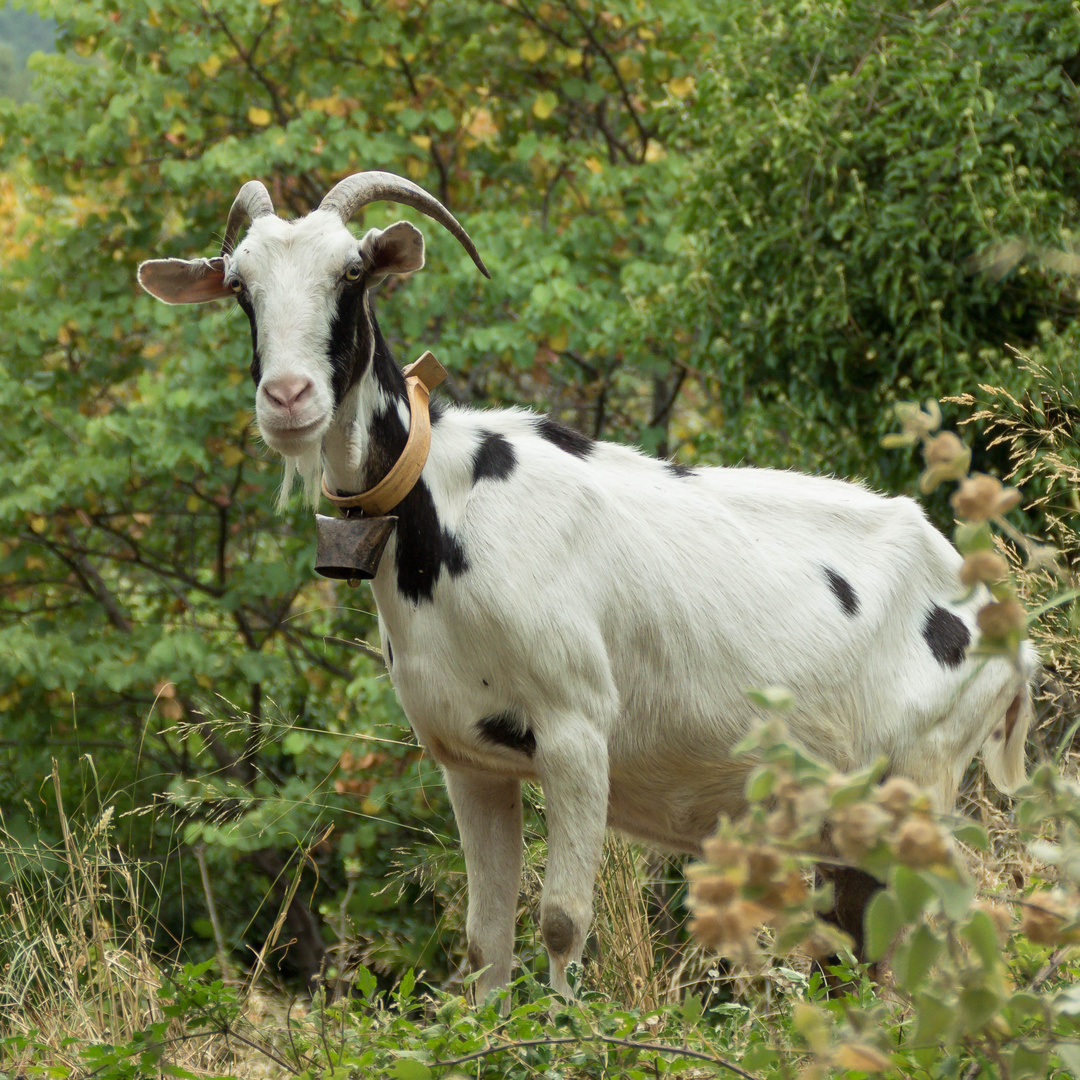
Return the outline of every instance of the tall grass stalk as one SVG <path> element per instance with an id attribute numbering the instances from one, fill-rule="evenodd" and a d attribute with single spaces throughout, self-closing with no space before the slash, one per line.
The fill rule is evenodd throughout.
<path id="1" fill-rule="evenodd" d="M 153 891 L 148 878 L 111 843 L 114 807 L 108 805 L 94 821 L 81 825 L 71 820 L 63 804 L 59 772 L 54 759 L 52 775 L 62 839 L 60 846 L 24 842 L 12 835 L 0 813 L 0 1062 L 15 1073 L 34 1065 L 77 1067 L 79 1047 L 91 1042 L 123 1043 L 161 1017 L 157 1000 L 162 975 L 149 947 L 152 939 L 147 920 Z M 31 1041 L 23 1046 L 9 1036 L 26 1036 Z"/>

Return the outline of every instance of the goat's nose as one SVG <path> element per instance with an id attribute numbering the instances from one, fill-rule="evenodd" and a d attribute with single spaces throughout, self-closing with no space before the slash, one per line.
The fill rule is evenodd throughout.
<path id="1" fill-rule="evenodd" d="M 267 397 L 276 405 L 284 409 L 292 409 L 311 390 L 313 383 L 311 379 L 303 376 L 282 376 L 266 382 L 262 388 Z"/>

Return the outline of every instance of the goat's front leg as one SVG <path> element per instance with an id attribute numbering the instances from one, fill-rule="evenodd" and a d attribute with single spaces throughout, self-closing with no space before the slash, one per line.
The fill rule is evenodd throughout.
<path id="1" fill-rule="evenodd" d="M 521 784 L 519 780 L 448 768 L 445 777 L 463 847 L 468 882 L 467 959 L 471 972 L 486 968 L 474 985 L 475 1000 L 482 1002 L 488 993 L 505 985 L 511 974 L 517 904 L 521 876 L 522 825 Z"/>
<path id="2" fill-rule="evenodd" d="M 578 727 L 572 730 L 558 731 L 538 742 L 537 758 L 544 794 L 548 841 L 548 857 L 541 904 L 541 930 L 549 956 L 551 986 L 564 996 L 573 996 L 566 975 L 567 964 L 580 961 L 592 914 L 592 897 L 601 858 L 606 825 L 609 782 L 607 747 L 598 733 L 588 728 Z"/>

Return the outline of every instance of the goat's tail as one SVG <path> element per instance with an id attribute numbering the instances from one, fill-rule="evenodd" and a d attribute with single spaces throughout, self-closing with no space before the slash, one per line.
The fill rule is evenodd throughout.
<path id="1" fill-rule="evenodd" d="M 1026 780 L 1025 751 L 1027 736 L 1034 712 L 1031 685 L 1037 665 L 1037 658 L 1033 648 L 1026 646 L 1021 653 L 1022 676 L 1015 695 L 1001 720 L 993 729 L 982 750 L 982 758 L 992 783 L 1002 792 L 1011 793 Z"/>

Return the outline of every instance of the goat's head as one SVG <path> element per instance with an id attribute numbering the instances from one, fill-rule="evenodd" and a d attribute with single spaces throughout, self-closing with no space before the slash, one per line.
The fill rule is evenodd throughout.
<path id="1" fill-rule="evenodd" d="M 244 184 L 230 209 L 220 256 L 208 259 L 165 259 L 142 262 L 137 273 L 140 284 L 152 295 L 170 304 L 195 303 L 234 296 L 250 320 L 253 349 L 251 371 L 256 387 L 256 419 L 264 441 L 292 462 L 317 453 L 340 405 L 372 364 L 378 335 L 368 293 L 389 274 L 410 274 L 424 265 L 424 239 L 417 228 L 401 220 L 384 230 L 370 229 L 359 241 L 345 225 L 366 204 L 383 199 L 413 207 L 446 227 L 466 249 L 481 272 L 490 276 L 465 230 L 439 201 L 406 179 L 384 172 L 363 172 L 344 179 L 325 195 L 318 209 L 292 222 L 277 217 L 265 185 L 254 180 Z M 252 222 L 242 242 L 236 247 L 237 234 L 246 219 Z"/>

